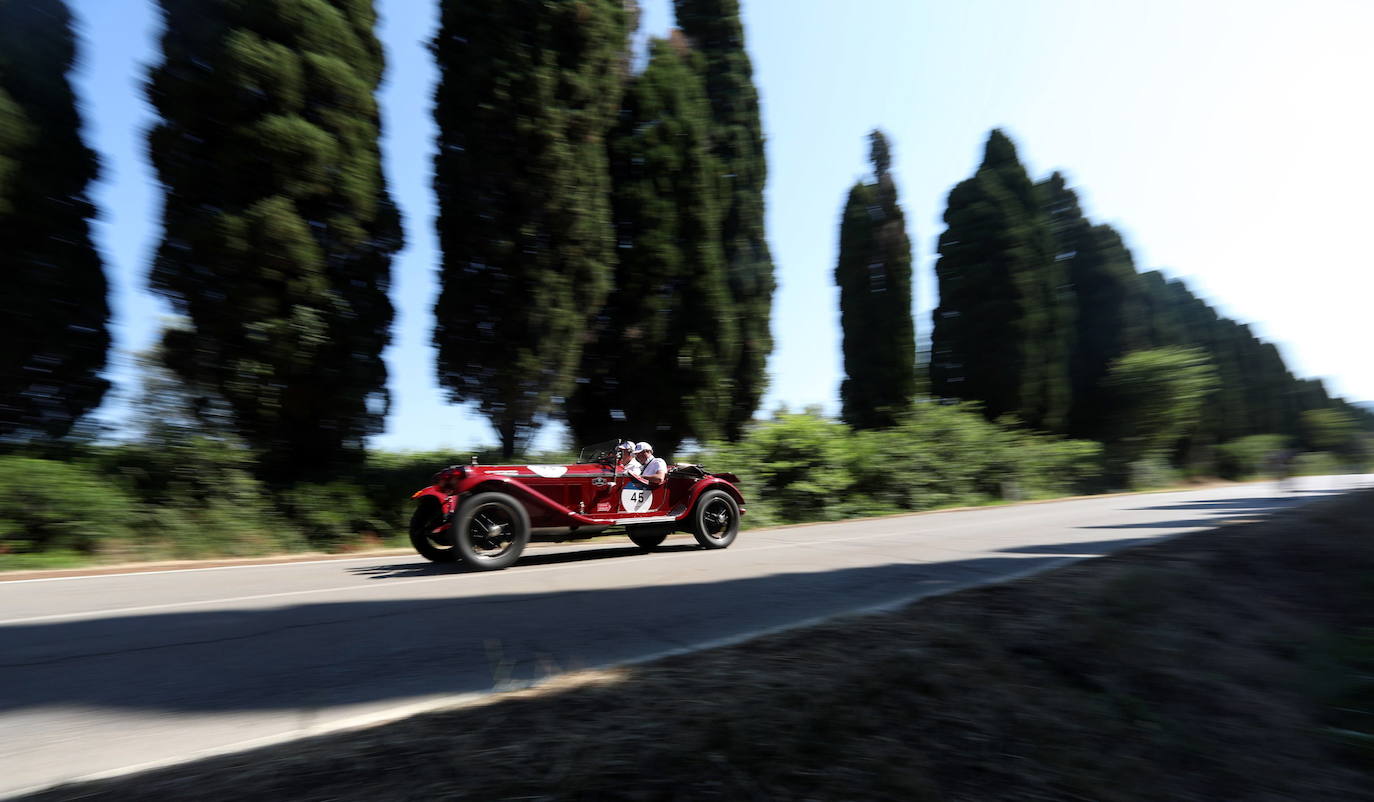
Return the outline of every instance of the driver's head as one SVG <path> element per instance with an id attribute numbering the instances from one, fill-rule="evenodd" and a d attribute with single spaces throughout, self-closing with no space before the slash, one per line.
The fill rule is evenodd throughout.
<path id="1" fill-rule="evenodd" d="M 653 457 L 653 451 L 651 445 L 647 442 L 641 441 L 634 446 L 634 455 L 643 461 L 646 462 Z"/>

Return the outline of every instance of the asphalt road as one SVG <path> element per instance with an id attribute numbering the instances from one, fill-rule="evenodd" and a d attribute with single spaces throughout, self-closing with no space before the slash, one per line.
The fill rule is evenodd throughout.
<path id="1" fill-rule="evenodd" d="M 1374 476 L 1305 478 L 1286 491 L 1260 483 L 1182 492 L 1092 498 L 745 532 L 728 551 L 701 551 L 690 538 L 674 538 L 652 555 L 615 542 L 531 550 L 512 570 L 473 574 L 408 556 L 0 582 L 0 797 L 80 778 L 107 775 L 394 717 L 572 670 L 599 667 L 733 640 L 854 610 L 869 609 L 1028 573 L 1184 532 L 1257 518 L 1350 488 L 1374 485 Z"/>

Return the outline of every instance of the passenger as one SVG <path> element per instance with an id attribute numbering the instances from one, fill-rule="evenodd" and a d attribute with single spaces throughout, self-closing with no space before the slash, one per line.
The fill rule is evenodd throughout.
<path id="1" fill-rule="evenodd" d="M 651 444 L 641 441 L 634 446 L 634 455 L 640 466 L 639 470 L 635 472 L 641 479 L 645 483 L 652 487 L 660 486 L 666 477 L 667 469 L 666 462 L 661 458 L 654 457 Z M 633 461 L 630 465 L 636 465 Z"/>
<path id="2" fill-rule="evenodd" d="M 615 467 L 618 474 L 622 470 L 633 475 L 638 475 L 641 467 L 633 456 L 634 443 L 627 441 L 622 441 L 617 446 L 615 458 Z"/>

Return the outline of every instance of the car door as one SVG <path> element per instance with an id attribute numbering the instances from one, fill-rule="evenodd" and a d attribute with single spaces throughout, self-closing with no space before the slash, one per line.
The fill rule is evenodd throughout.
<path id="1" fill-rule="evenodd" d="M 631 516 L 660 514 L 664 509 L 669 493 L 665 482 L 654 487 L 642 481 L 635 474 L 618 478 L 619 491 L 618 495 L 619 505 L 618 510 L 621 514 Z"/>
<path id="2" fill-rule="evenodd" d="M 620 512 L 618 500 L 622 478 L 617 475 L 612 466 L 603 466 L 602 470 L 589 477 L 587 481 L 588 502 L 586 508 L 586 514 L 603 516 Z"/>

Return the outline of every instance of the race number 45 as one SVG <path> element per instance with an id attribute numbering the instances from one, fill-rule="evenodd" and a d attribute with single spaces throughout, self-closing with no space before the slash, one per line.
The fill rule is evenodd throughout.
<path id="1" fill-rule="evenodd" d="M 625 486 L 621 494 L 621 501 L 622 509 L 627 512 L 643 512 L 648 510 L 652 501 L 652 492 L 650 488 L 637 482 L 631 482 Z"/>

